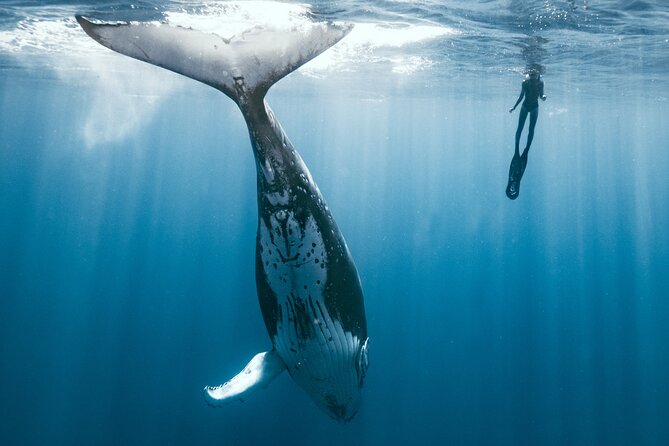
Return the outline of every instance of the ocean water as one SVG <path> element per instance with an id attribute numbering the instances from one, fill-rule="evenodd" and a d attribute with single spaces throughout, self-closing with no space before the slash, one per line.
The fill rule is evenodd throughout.
<path id="1" fill-rule="evenodd" d="M 333 1 L 312 3 L 139 1 L 135 3 L 7 0 L 0 3 L 0 445 L 401 445 L 669 445 L 669 4 L 663 1 Z M 244 402 L 214 409 L 205 405 L 201 388 L 229 380 L 256 353 L 270 348 L 255 292 L 256 173 L 246 127 L 234 102 L 210 87 L 114 53 L 91 41 L 73 20 L 75 12 L 108 20 L 158 20 L 206 29 L 309 20 L 349 21 L 356 27 L 341 43 L 275 85 L 266 98 L 314 176 L 348 243 L 363 283 L 369 335 L 369 366 L 360 413 L 348 424 L 339 424 L 320 411 L 286 373 Z M 507 112 L 518 96 L 525 70 L 541 70 L 548 100 L 541 103 L 534 141 L 517 201 L 504 195 L 518 117 Z"/>

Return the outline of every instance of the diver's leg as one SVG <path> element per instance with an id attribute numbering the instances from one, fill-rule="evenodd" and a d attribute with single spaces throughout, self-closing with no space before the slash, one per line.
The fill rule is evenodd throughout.
<path id="1" fill-rule="evenodd" d="M 524 125 L 527 117 L 527 111 L 525 107 L 521 106 L 520 110 L 519 115 L 518 125 L 515 137 L 515 154 L 518 155 L 519 153 L 519 143 Z"/>
<path id="2" fill-rule="evenodd" d="M 535 126 L 538 118 L 538 106 L 530 112 L 530 118 L 529 127 L 528 131 L 527 144 L 524 150 L 525 155 L 529 150 L 533 139 Z"/>
<path id="3" fill-rule="evenodd" d="M 528 131 L 527 144 L 520 158 L 519 163 L 519 168 L 520 176 L 522 179 L 527 164 L 528 154 L 530 147 L 534 134 L 534 130 L 538 116 L 538 107 L 529 112 L 530 114 L 530 119 Z"/>

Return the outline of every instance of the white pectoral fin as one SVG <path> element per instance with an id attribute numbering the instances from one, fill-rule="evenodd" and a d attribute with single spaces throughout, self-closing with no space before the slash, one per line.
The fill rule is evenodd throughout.
<path id="1" fill-rule="evenodd" d="M 287 368 L 275 350 L 270 351 L 261 353 L 254 356 L 244 369 L 230 380 L 219 386 L 212 387 L 208 386 L 204 388 L 204 393 L 207 403 L 213 406 L 221 406 L 236 400 L 241 400 L 260 388 L 264 388 Z"/>

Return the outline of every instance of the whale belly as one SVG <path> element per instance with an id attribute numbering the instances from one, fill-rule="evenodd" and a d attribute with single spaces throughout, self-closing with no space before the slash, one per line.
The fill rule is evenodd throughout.
<path id="1" fill-rule="evenodd" d="M 360 402 L 360 390 L 364 368 L 361 363 L 364 345 L 360 339 L 350 333 L 344 331 L 339 321 L 334 321 L 320 301 L 310 298 L 305 302 L 298 299 L 288 299 L 282 307 L 277 333 L 273 341 L 276 350 L 287 366 L 289 372 L 296 382 L 311 395 L 317 403 L 338 419 L 349 419 L 356 413 Z"/>
<path id="2" fill-rule="evenodd" d="M 309 216 L 303 224 L 299 224 L 291 211 L 279 211 L 270 217 L 268 223 L 261 219 L 259 230 L 260 253 L 265 276 L 276 300 L 276 331 L 272 337 L 274 348 L 284 362 L 293 379 L 324 409 L 335 418 L 347 421 L 356 413 L 360 402 L 360 389 L 366 366 L 366 339 L 361 339 L 344 329 L 336 314 L 330 314 L 326 301 L 325 291 L 327 282 L 328 251 L 313 216 Z"/>

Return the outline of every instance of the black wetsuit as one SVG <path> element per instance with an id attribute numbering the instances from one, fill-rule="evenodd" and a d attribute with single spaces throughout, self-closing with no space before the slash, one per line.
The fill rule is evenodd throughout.
<path id="1" fill-rule="evenodd" d="M 543 89 L 544 85 L 542 80 L 536 79 L 527 79 L 523 81 L 522 88 L 523 93 L 525 98 L 522 107 L 526 108 L 529 113 L 538 107 L 538 99 L 543 96 Z"/>
<path id="2" fill-rule="evenodd" d="M 528 112 L 530 115 L 530 120 L 528 132 L 527 143 L 525 151 L 529 150 L 534 134 L 534 130 L 538 116 L 538 99 L 544 95 L 544 85 L 542 80 L 530 78 L 523 81 L 521 94 L 519 100 L 524 99 L 519 115 L 519 119 L 515 142 L 515 146 L 516 154 L 519 150 L 519 142 Z"/>

